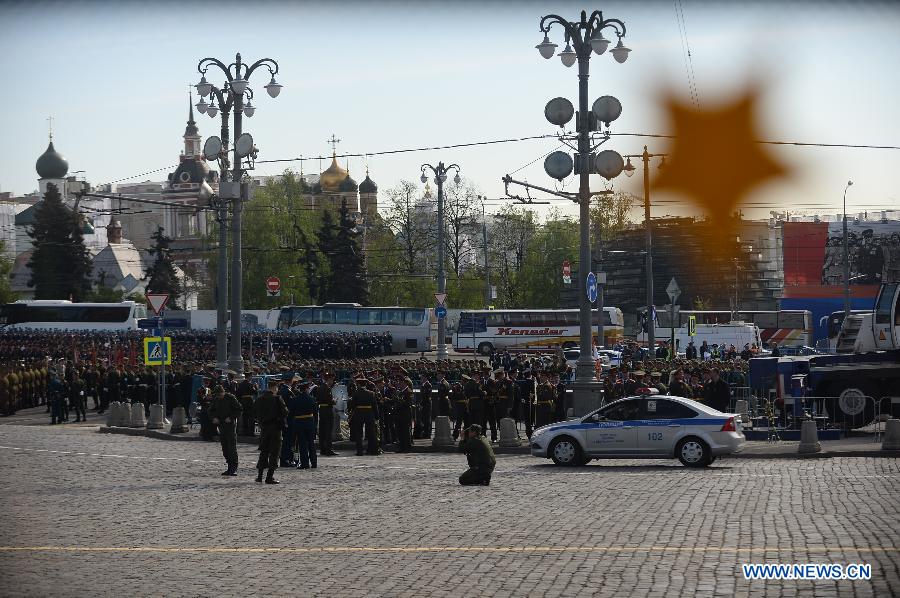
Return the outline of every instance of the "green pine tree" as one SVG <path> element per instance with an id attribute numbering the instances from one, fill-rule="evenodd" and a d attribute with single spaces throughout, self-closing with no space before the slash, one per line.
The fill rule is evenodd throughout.
<path id="1" fill-rule="evenodd" d="M 34 248 L 32 255 L 27 265 L 31 271 L 31 277 L 28 284 L 35 289 L 34 293 L 35 299 L 71 299 L 78 302 L 88 299 L 92 292 L 90 276 L 92 267 L 90 255 L 84 244 L 80 220 L 75 213 L 63 204 L 57 186 L 49 183 L 43 201 L 36 207 L 34 223 L 28 233 L 32 240 Z"/>
<path id="2" fill-rule="evenodd" d="M 368 289 L 366 281 L 365 265 L 362 252 L 357 242 L 356 222 L 351 216 L 346 201 L 343 200 L 340 208 L 338 228 L 334 241 L 332 251 L 328 253 L 331 273 L 329 296 L 332 301 L 337 302 L 368 304 Z"/>
<path id="3" fill-rule="evenodd" d="M 333 285 L 334 279 L 333 274 L 334 264 L 332 257 L 336 250 L 338 227 L 334 220 L 333 212 L 326 208 L 322 214 L 315 250 L 308 248 L 306 254 L 308 276 L 314 276 L 318 293 L 310 294 L 317 299 L 317 303 L 322 304 L 333 300 Z M 310 267 L 315 274 L 310 274 Z"/>
<path id="4" fill-rule="evenodd" d="M 148 292 L 159 293 L 167 293 L 169 297 L 167 305 L 169 309 L 178 309 L 183 292 L 182 284 L 177 275 L 176 268 L 171 253 L 171 238 L 165 235 L 163 227 L 158 227 L 156 232 L 151 237 L 155 245 L 147 251 L 153 256 L 153 262 L 145 274 L 148 279 L 147 287 Z"/>

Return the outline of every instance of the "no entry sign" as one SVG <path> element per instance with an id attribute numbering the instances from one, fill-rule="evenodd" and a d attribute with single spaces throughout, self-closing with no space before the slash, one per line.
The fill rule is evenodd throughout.
<path id="1" fill-rule="evenodd" d="M 271 276 L 266 279 L 266 288 L 269 296 L 280 296 L 281 282 L 279 278 L 274 276 Z"/>

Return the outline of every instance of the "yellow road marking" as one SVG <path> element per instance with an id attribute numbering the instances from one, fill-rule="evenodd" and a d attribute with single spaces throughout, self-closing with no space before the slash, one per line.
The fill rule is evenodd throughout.
<path id="1" fill-rule="evenodd" d="M 491 553 L 564 553 L 568 552 L 601 553 L 655 552 L 662 553 L 732 553 L 736 554 L 797 552 L 818 553 L 844 552 L 865 554 L 886 553 L 900 553 L 900 547 L 858 547 L 846 546 L 828 547 L 824 546 L 804 547 L 682 547 L 660 546 L 581 546 L 561 547 L 539 546 L 426 546 L 416 547 L 366 546 L 356 547 L 346 546 L 324 547 L 109 547 L 74 546 L 0 546 L 0 552 L 119 553 L 226 553 L 242 554 L 261 553 L 309 554 L 347 553 L 441 553 L 446 552 Z"/>

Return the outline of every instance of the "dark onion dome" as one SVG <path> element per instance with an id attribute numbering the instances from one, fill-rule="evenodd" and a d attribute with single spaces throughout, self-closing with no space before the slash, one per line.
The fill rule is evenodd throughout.
<path id="1" fill-rule="evenodd" d="M 60 154 L 55 150 L 52 140 L 48 146 L 47 150 L 37 159 L 36 166 L 37 173 L 41 179 L 61 179 L 65 177 L 68 171 L 68 161 Z"/>
<path id="2" fill-rule="evenodd" d="M 338 188 L 338 191 L 343 193 L 354 192 L 358 191 L 358 185 L 348 174 L 346 178 L 341 182 Z"/>
<path id="3" fill-rule="evenodd" d="M 363 194 L 372 194 L 377 193 L 378 188 L 376 184 L 370 179 L 368 172 L 366 178 L 360 183 L 359 188 L 359 192 Z"/>

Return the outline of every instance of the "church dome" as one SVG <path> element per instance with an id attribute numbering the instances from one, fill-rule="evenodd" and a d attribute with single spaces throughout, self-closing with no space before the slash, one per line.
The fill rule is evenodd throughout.
<path id="1" fill-rule="evenodd" d="M 60 154 L 55 149 L 52 140 L 48 146 L 47 150 L 39 157 L 36 163 L 36 169 L 38 174 L 41 179 L 61 179 L 65 177 L 68 171 L 68 161 Z"/>
<path id="2" fill-rule="evenodd" d="M 338 192 L 341 184 L 349 175 L 348 171 L 340 167 L 336 161 L 336 157 L 333 156 L 333 161 L 327 170 L 321 173 L 319 181 L 324 192 Z"/>
<path id="3" fill-rule="evenodd" d="M 343 193 L 357 192 L 358 186 L 354 179 L 351 178 L 348 173 L 347 177 L 340 183 L 338 190 Z"/>
<path id="4" fill-rule="evenodd" d="M 373 194 L 377 193 L 378 188 L 376 184 L 372 180 L 367 173 L 366 177 L 359 186 L 359 192 L 362 194 Z"/>

